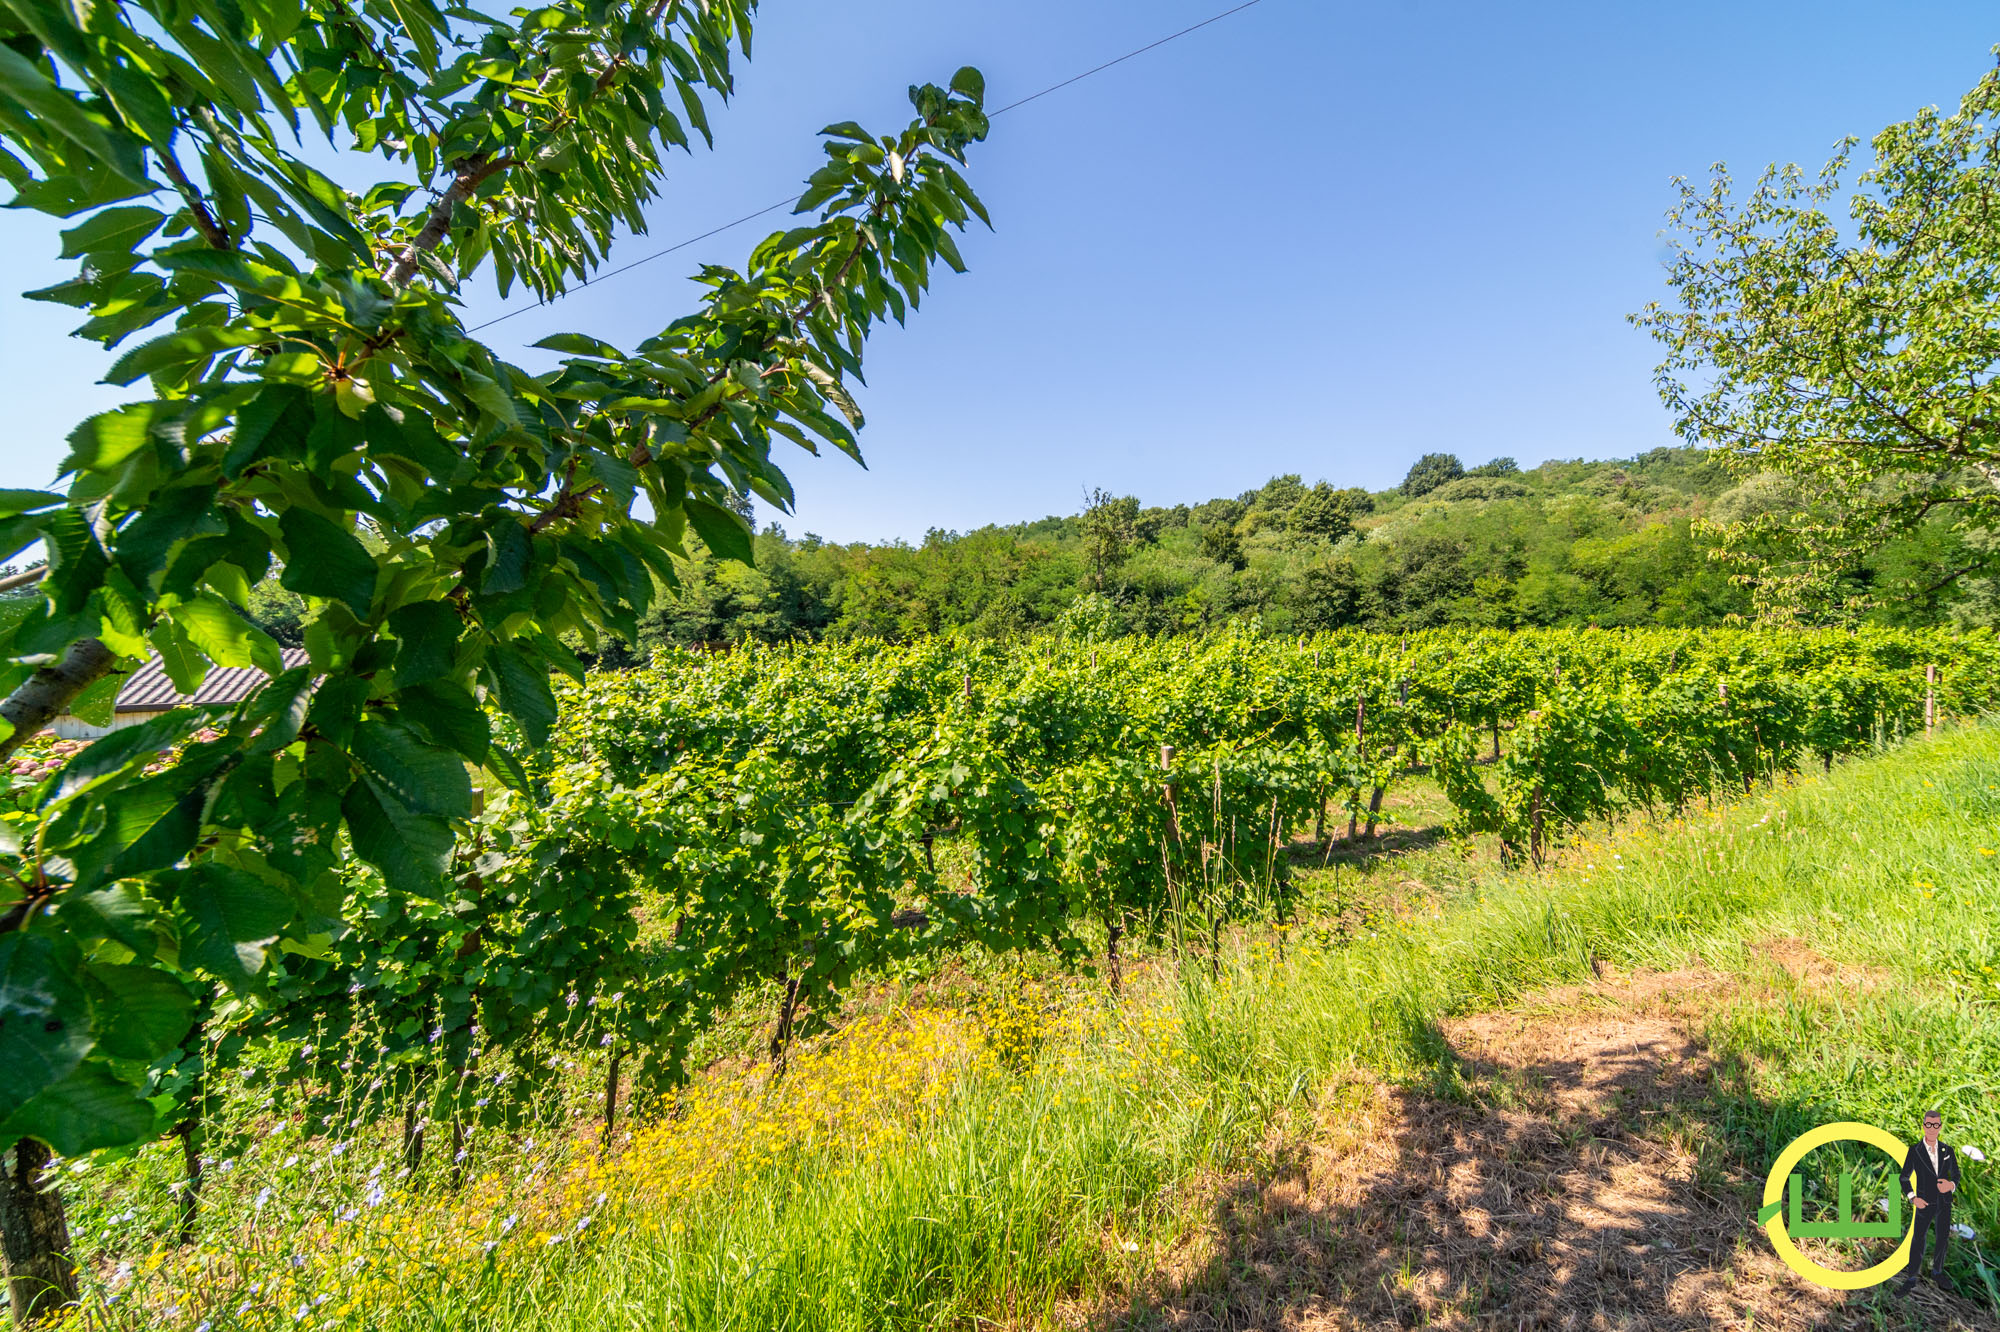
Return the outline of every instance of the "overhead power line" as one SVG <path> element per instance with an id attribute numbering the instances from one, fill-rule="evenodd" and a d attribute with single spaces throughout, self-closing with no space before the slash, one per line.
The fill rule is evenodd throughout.
<path id="1" fill-rule="evenodd" d="M 706 231 L 647 254 L 621 266 L 589 277 L 551 298 L 504 313 L 471 328 L 467 332 L 478 332 L 526 313 L 545 308 L 564 297 L 721 234 L 783 208 L 794 206 L 802 196 L 800 192 Z M 1233 7 L 1012 102 L 988 114 L 990 119 L 1002 115 L 1260 4 L 1263 0 L 1246 0 Z"/>

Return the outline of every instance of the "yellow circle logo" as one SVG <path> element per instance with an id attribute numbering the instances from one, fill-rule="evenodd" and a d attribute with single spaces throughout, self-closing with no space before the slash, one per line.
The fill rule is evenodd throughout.
<path id="1" fill-rule="evenodd" d="M 1893 1135 L 1869 1124 L 1844 1122 L 1822 1125 L 1793 1140 L 1773 1165 L 1766 1182 L 1758 1215 L 1780 1259 L 1796 1274 L 1813 1283 L 1837 1290 L 1857 1290 L 1875 1286 L 1896 1276 L 1908 1265 L 1913 1232 L 1901 1229 L 1901 1197 L 1892 1198 L 1886 1222 L 1858 1222 L 1852 1219 L 1851 1178 L 1842 1174 L 1839 1222 L 1806 1225 L 1799 1223 L 1800 1187 L 1792 1171 L 1811 1150 L 1834 1142 L 1857 1141 L 1884 1151 L 1900 1169 L 1907 1157 L 1908 1145 Z M 1794 1244 L 1795 1237 L 1886 1237 L 1902 1233 L 1901 1243 L 1889 1257 L 1863 1270 L 1849 1272 L 1826 1268 L 1805 1257 Z M 1788 1219 L 1784 1204 L 1788 1180 L 1791 1185 L 1791 1211 Z"/>

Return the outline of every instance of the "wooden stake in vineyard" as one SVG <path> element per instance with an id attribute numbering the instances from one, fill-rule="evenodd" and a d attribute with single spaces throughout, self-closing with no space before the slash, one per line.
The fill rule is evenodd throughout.
<path id="1" fill-rule="evenodd" d="M 1364 757 L 1363 744 L 1365 733 L 1365 697 L 1358 697 L 1355 724 L 1355 739 L 1357 759 Z M 1359 829 L 1359 807 L 1357 790 L 1357 800 L 1355 805 L 1350 808 L 1350 820 L 1346 840 L 1351 843 L 1356 840 Z"/>
<path id="2" fill-rule="evenodd" d="M 1167 837 L 1162 840 L 1162 858 L 1171 916 L 1174 923 L 1177 954 L 1184 954 L 1185 948 L 1181 895 L 1173 871 L 1172 852 L 1167 841 L 1177 847 L 1181 841 L 1173 784 L 1171 778 L 1172 766 L 1176 751 L 1171 744 L 1161 744 L 1160 759 L 1162 770 L 1167 774 L 1162 797 L 1168 813 Z"/>
<path id="3" fill-rule="evenodd" d="M 1543 792 L 1541 784 L 1537 784 L 1534 788 L 1531 797 L 1530 820 L 1530 848 L 1532 861 L 1538 869 L 1544 866 L 1544 821 L 1542 804 Z"/>
<path id="4" fill-rule="evenodd" d="M 1927 737 L 1931 735 L 1935 726 L 1936 710 L 1935 690 L 1936 680 L 1936 663 L 1927 663 L 1925 670 L 1926 685 L 1925 708 L 1925 732 Z"/>
<path id="5" fill-rule="evenodd" d="M 623 1046 L 614 1046 L 609 1062 L 604 1093 L 603 1128 L 599 1146 L 600 1156 L 608 1152 L 615 1128 L 620 1077 L 624 1050 Z"/>

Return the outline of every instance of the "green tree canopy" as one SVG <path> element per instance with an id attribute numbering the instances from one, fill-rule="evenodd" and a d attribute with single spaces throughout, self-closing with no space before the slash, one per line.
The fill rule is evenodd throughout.
<path id="1" fill-rule="evenodd" d="M 771 454 L 778 441 L 857 454 L 853 383 L 869 331 L 917 305 L 937 264 L 963 268 L 951 234 L 985 213 L 956 166 L 987 129 L 977 71 L 909 90 L 915 118 L 891 135 L 833 124 L 792 226 L 755 245 L 742 267 L 705 266 L 698 304 L 628 350 L 581 332 L 542 341 L 562 362 L 539 372 L 510 363 L 462 323 L 459 289 L 483 272 L 547 298 L 594 271 L 621 230 L 641 231 L 669 149 L 708 134 L 708 100 L 725 95 L 750 44 L 752 0 L 557 1 L 501 19 L 427 0 L 147 0 L 93 8 L 11 0 L 0 5 L 0 171 L 19 206 L 70 221 L 62 242 L 77 276 L 32 297 L 76 306 L 133 401 L 79 424 L 62 470 L 68 493 L 0 490 L 0 560 L 44 542 L 48 574 L 0 617 L 0 758 L 64 711 L 117 687 L 113 669 L 155 652 L 187 693 L 215 666 L 261 666 L 274 680 L 234 710 L 183 709 L 100 742 L 0 812 L 0 1144 L 35 1138 L 68 1155 L 145 1138 L 177 1113 L 172 1091 L 149 1074 L 218 998 L 255 1007 L 280 956 L 334 930 L 358 861 L 393 899 L 436 897 L 474 811 L 473 780 L 521 788 L 557 717 L 551 673 L 582 674 L 567 640 L 594 649 L 607 629 L 632 640 L 658 584 L 673 585 L 689 528 L 720 558 L 752 556 L 742 496 L 789 509 L 793 491 Z M 272 570 L 294 603 L 310 665 L 285 670 L 274 639 L 248 620 L 252 588 Z M 349 190 L 308 162 L 330 154 L 378 181 Z"/>
<path id="2" fill-rule="evenodd" d="M 1674 297 L 1633 317 L 1667 349 L 1657 374 L 1660 391 L 1687 440 L 1718 449 L 1745 475 L 1769 471 L 1801 480 L 1803 503 L 1724 529 L 1767 609 L 1829 614 L 1866 605 L 1839 585 L 1843 574 L 1886 540 L 1946 513 L 1962 528 L 1990 531 L 2000 520 L 2000 337 L 1992 312 L 2000 290 L 2000 70 L 1985 76 L 1949 115 L 1932 108 L 1881 131 L 1872 141 L 1874 161 L 1847 194 L 1842 185 L 1856 141 L 1850 139 L 1814 179 L 1795 166 L 1768 169 L 1742 198 L 1720 166 L 1705 185 L 1684 182 L 1670 220 L 1676 252 L 1668 275 Z M 1977 570 L 1991 547 L 1975 541 L 1980 553 L 1946 574 L 1949 580 Z"/>
<path id="3" fill-rule="evenodd" d="M 1356 518 L 1371 511 L 1374 503 L 1367 492 L 1358 488 L 1335 489 L 1322 480 L 1303 495 L 1287 516 L 1287 527 L 1292 532 L 1304 538 L 1335 542 L 1353 533 Z"/>
<path id="4" fill-rule="evenodd" d="M 1400 486 L 1401 493 L 1412 498 L 1424 496 L 1444 485 L 1465 475 L 1461 462 L 1455 455 L 1447 453 L 1430 453 L 1421 457 L 1409 470 Z"/>

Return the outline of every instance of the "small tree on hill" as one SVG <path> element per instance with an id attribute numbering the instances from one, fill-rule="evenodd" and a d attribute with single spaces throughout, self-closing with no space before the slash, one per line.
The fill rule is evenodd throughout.
<path id="1" fill-rule="evenodd" d="M 1415 498 L 1423 496 L 1464 475 L 1464 468 L 1457 456 L 1447 453 L 1431 453 L 1423 456 L 1411 467 L 1400 485 L 1401 494 Z"/>
<path id="2" fill-rule="evenodd" d="M 1353 532 L 1355 518 L 1372 510 L 1373 502 L 1367 492 L 1357 488 L 1335 489 L 1323 480 L 1303 495 L 1287 516 L 1287 528 L 1294 536 L 1335 543 Z"/>
<path id="3" fill-rule="evenodd" d="M 1123 564 L 1138 536 L 1139 503 L 1135 497 L 1115 497 L 1099 488 L 1087 494 L 1083 520 L 1085 557 L 1091 571 L 1092 590 L 1100 594 L 1104 591 L 1107 576 Z"/>

